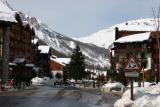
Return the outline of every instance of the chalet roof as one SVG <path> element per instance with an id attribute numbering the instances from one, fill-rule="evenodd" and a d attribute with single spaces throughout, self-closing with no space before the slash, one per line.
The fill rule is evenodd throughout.
<path id="1" fill-rule="evenodd" d="M 27 26 L 31 29 L 32 29 L 32 25 L 23 17 L 27 17 L 28 16 L 24 16 L 23 13 L 22 13 L 18 11 L 16 11 L 10 8 L 8 5 L 7 1 L 0 1 L 0 19 L 1 21 L 5 21 L 10 22 L 19 23 L 19 20 L 25 28 Z M 20 19 L 17 19 L 18 18 Z"/>
<path id="2" fill-rule="evenodd" d="M 50 60 L 54 61 L 64 66 L 65 65 L 69 63 L 70 62 L 70 58 L 54 58 L 50 57 Z"/>
<path id="3" fill-rule="evenodd" d="M 8 8 L 6 4 L 5 6 L 5 2 L 4 4 L 1 0 L 0 3 L 0 20 L 8 21 L 12 22 L 16 22 L 15 17 L 15 11 L 13 11 L 9 8 Z"/>
<path id="4" fill-rule="evenodd" d="M 142 42 L 149 39 L 151 32 L 146 32 L 148 33 L 143 33 L 135 34 L 123 37 L 120 38 L 113 42 L 116 43 L 127 43 L 138 42 Z"/>
<path id="5" fill-rule="evenodd" d="M 50 46 L 45 45 L 42 45 L 38 46 L 38 48 L 41 52 L 39 53 L 49 53 Z"/>

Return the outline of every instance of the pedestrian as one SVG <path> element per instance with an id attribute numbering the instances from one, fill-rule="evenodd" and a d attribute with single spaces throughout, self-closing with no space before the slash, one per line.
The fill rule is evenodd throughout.
<path id="1" fill-rule="evenodd" d="M 95 81 L 93 81 L 93 88 L 95 88 Z"/>

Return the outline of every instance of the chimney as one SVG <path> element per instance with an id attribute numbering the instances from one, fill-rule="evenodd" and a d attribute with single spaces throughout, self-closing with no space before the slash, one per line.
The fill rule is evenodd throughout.
<path id="1" fill-rule="evenodd" d="M 117 40 L 118 39 L 119 31 L 118 27 L 115 27 L 115 40 Z"/>

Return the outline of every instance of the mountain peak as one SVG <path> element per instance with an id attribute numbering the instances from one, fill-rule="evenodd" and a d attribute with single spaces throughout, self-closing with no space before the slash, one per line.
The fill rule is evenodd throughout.
<path id="1" fill-rule="evenodd" d="M 117 24 L 108 28 L 100 30 L 97 32 L 85 37 L 79 38 L 80 41 L 87 43 L 91 43 L 101 47 L 103 47 L 107 49 L 108 49 L 108 47 L 112 44 L 115 39 L 115 28 L 118 27 L 120 31 L 121 30 L 136 31 L 152 31 L 156 30 L 156 22 L 158 21 L 151 18 L 145 18 L 147 19 L 143 19 L 133 20 L 128 21 L 118 24 Z"/>

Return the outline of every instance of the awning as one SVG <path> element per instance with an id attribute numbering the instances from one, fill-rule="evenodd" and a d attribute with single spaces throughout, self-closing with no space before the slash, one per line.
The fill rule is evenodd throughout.
<path id="1" fill-rule="evenodd" d="M 135 34 L 123 37 L 120 38 L 113 42 L 116 43 L 127 43 L 138 42 L 142 42 L 149 39 L 151 33 L 149 32 L 145 33 L 143 33 Z"/>

